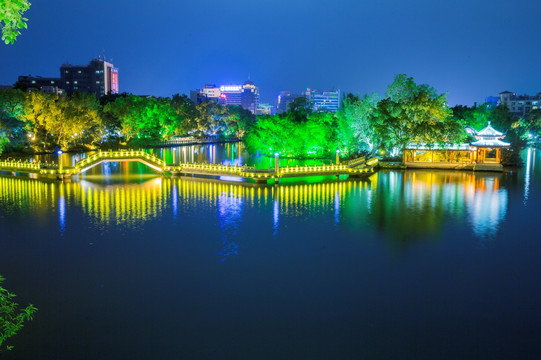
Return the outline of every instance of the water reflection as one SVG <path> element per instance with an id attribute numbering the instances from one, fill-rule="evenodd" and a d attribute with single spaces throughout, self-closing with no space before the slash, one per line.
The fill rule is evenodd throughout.
<path id="1" fill-rule="evenodd" d="M 120 176 L 104 183 L 92 180 L 91 175 L 78 182 L 62 184 L 42 182 L 26 178 L 0 177 L 0 210 L 16 212 L 40 212 L 48 216 L 53 209 L 58 220 L 59 232 L 63 234 L 73 212 L 82 211 L 85 217 L 105 228 L 110 225 L 136 228 L 162 217 L 176 219 L 190 214 L 196 209 L 205 209 L 207 216 L 216 216 L 223 247 L 217 251 L 222 259 L 239 253 L 239 239 L 247 209 L 257 208 L 259 214 L 272 224 L 269 229 L 275 236 L 280 235 L 285 218 L 296 218 L 317 223 L 323 221 L 340 228 L 355 231 L 355 234 L 380 233 L 385 240 L 394 246 L 404 246 L 419 241 L 439 239 L 446 228 L 461 224 L 470 226 L 470 230 L 479 238 L 496 235 L 507 211 L 508 193 L 502 182 L 502 174 L 475 174 L 463 172 L 432 172 L 426 171 L 388 172 L 382 171 L 372 176 L 369 181 L 350 181 L 268 187 L 258 187 L 211 181 L 155 177 L 138 177 L 134 180 Z"/>
<path id="2" fill-rule="evenodd" d="M 524 205 L 527 205 L 527 201 L 528 199 L 530 186 L 531 170 L 535 165 L 535 156 L 532 156 L 532 154 L 535 150 L 535 148 L 528 148 L 527 151 L 525 166 L 526 170 L 525 171 L 524 179 L 525 177 L 524 190 L 524 197 L 523 201 Z"/>
<path id="3" fill-rule="evenodd" d="M 437 240 L 442 236 L 445 226 L 449 226 L 451 232 L 455 222 L 469 222 L 474 233 L 481 237 L 492 236 L 497 232 L 507 210 L 507 190 L 501 187 L 501 174 L 484 174 L 480 173 L 424 171 L 419 170 L 403 172 L 380 172 L 373 177 L 373 191 L 369 206 L 369 218 L 376 226 L 378 230 L 394 246 L 402 247 L 418 241 Z"/>
<path id="4" fill-rule="evenodd" d="M 218 221 L 221 232 L 222 240 L 222 250 L 218 254 L 223 262 L 229 256 L 234 255 L 238 255 L 239 246 L 237 242 L 237 238 L 240 224 L 242 221 L 242 211 L 244 203 L 244 199 L 233 192 L 223 191 L 218 197 Z"/>

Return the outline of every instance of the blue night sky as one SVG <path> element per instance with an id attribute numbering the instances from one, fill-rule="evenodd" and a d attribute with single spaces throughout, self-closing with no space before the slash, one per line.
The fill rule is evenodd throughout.
<path id="1" fill-rule="evenodd" d="M 347 92 L 382 94 L 396 73 L 406 73 L 420 83 L 428 83 L 441 92 L 448 92 L 449 105 L 472 104 L 505 90 L 532 95 L 541 91 L 539 68 L 541 57 L 539 16 L 541 4 L 538 0 L 496 1 L 481 0 L 425 1 L 277 0 L 186 1 L 158 0 L 104 0 L 84 1 L 62 0 L 47 1 L 31 0 L 32 6 L 25 16 L 29 18 L 28 26 L 13 46 L 0 45 L 0 85 L 14 84 L 18 75 L 58 76 L 61 63 L 85 64 L 102 53 L 119 68 L 120 91 L 138 94 L 168 96 L 202 87 L 205 83 L 224 84 L 243 83 L 249 76 L 260 89 L 262 102 L 274 103 L 280 90 L 301 91 L 308 87 L 324 90 L 338 88 Z"/>

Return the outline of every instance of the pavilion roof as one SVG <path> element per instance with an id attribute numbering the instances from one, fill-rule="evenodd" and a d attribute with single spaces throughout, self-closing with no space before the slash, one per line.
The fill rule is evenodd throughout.
<path id="1" fill-rule="evenodd" d="M 508 147 L 512 144 L 504 142 L 498 139 L 480 139 L 480 140 L 470 143 L 471 146 L 480 147 Z"/>
<path id="2" fill-rule="evenodd" d="M 506 135 L 496 130 L 490 125 L 490 120 L 488 123 L 488 126 L 483 129 L 479 131 L 474 134 L 475 137 L 502 137 Z"/>

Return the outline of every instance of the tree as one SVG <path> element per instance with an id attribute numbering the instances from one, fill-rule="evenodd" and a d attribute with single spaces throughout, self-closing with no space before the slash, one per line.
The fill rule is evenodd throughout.
<path id="1" fill-rule="evenodd" d="M 26 124 L 24 121 L 24 111 L 25 95 L 21 90 L 8 89 L 0 91 L 0 155 L 6 146 L 13 148 L 23 147 L 27 143 L 26 130 Z"/>
<path id="2" fill-rule="evenodd" d="M 255 121 L 254 115 L 250 111 L 245 109 L 240 106 L 236 105 L 228 105 L 227 108 L 227 115 L 225 119 L 228 132 L 227 136 L 228 135 L 232 135 L 236 136 L 241 139 L 244 137 L 249 128 L 250 128 L 254 125 Z"/>
<path id="3" fill-rule="evenodd" d="M 160 137 L 160 130 L 159 123 L 152 118 L 153 102 L 156 100 L 152 98 L 145 98 L 136 96 L 131 94 L 126 97 L 117 98 L 114 102 L 108 104 L 104 107 L 104 111 L 109 113 L 114 117 L 120 121 L 122 134 L 125 136 L 128 142 L 133 138 L 138 138 L 155 139 Z"/>
<path id="4" fill-rule="evenodd" d="M 2 40 L 7 44 L 14 43 L 18 35 L 20 35 L 19 29 L 26 28 L 28 19 L 23 17 L 23 13 L 28 10 L 31 4 L 26 0 L 0 0 L 0 26 L 2 30 Z"/>
<path id="5" fill-rule="evenodd" d="M 23 309 L 19 309 L 17 303 L 13 301 L 16 295 L 3 288 L 2 285 L 5 279 L 0 274 L 0 352 L 7 350 L 12 350 L 13 346 L 7 346 L 3 347 L 6 340 L 15 335 L 21 330 L 25 321 L 32 320 L 34 313 L 38 310 L 31 304 Z"/>
<path id="6" fill-rule="evenodd" d="M 26 93 L 25 112 L 25 119 L 28 128 L 35 137 L 37 142 L 45 150 L 58 146 L 66 149 L 78 145 L 97 145 L 104 133 L 103 126 L 98 109 L 98 103 L 95 97 L 90 94 L 75 93 L 70 97 L 64 96 L 60 97 L 54 94 L 47 94 L 37 91 Z"/>
<path id="7" fill-rule="evenodd" d="M 379 102 L 376 108 L 374 121 L 376 135 L 381 139 L 384 146 L 387 150 L 398 150 L 403 151 L 408 142 L 414 142 L 430 144 L 452 141 L 462 136 L 462 132 L 454 133 L 447 133 L 451 130 L 459 130 L 459 128 L 448 123 L 451 119 L 451 112 L 447 105 L 445 94 L 438 94 L 435 89 L 426 84 L 417 85 L 412 78 L 400 73 L 395 78 L 393 82 L 387 89 L 385 99 Z"/>
<path id="8" fill-rule="evenodd" d="M 343 100 L 341 109 L 338 114 L 338 135 L 339 147 L 347 156 L 351 153 L 362 151 L 374 152 L 377 147 L 378 139 L 375 132 L 374 121 L 374 112 L 378 103 L 378 94 L 366 95 L 361 99 L 358 95 L 348 94 Z"/>
<path id="9" fill-rule="evenodd" d="M 296 98 L 289 104 L 288 108 L 288 112 L 292 117 L 294 121 L 299 122 L 305 121 L 312 112 L 312 105 L 306 97 L 302 96 Z"/>
<path id="10" fill-rule="evenodd" d="M 533 110 L 526 116 L 525 123 L 527 130 L 535 136 L 539 136 L 539 134 L 541 130 L 541 109 L 535 109 L 537 110 Z"/>
<path id="11" fill-rule="evenodd" d="M 54 113 L 57 113 L 56 109 L 52 110 L 51 107 L 55 107 L 55 103 L 59 96 L 52 94 L 46 94 L 39 91 L 32 91 L 25 94 L 25 120 L 30 131 L 34 134 L 36 146 L 40 146 L 42 150 L 47 150 L 54 144 L 53 137 L 50 133 L 47 125 L 48 119 L 52 117 Z"/>
<path id="12" fill-rule="evenodd" d="M 195 120 L 196 118 L 196 106 L 190 98 L 184 94 L 182 95 L 176 94 L 172 96 L 171 105 L 176 112 L 177 118 L 175 132 L 176 135 L 183 135 L 192 130 L 196 128 L 197 125 Z"/>

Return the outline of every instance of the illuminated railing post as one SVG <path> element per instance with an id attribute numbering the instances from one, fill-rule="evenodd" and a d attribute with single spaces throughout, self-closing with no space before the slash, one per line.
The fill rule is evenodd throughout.
<path id="1" fill-rule="evenodd" d="M 62 173 L 63 168 L 62 155 L 63 151 L 62 150 L 58 150 L 57 152 L 59 160 L 59 173 Z"/>

